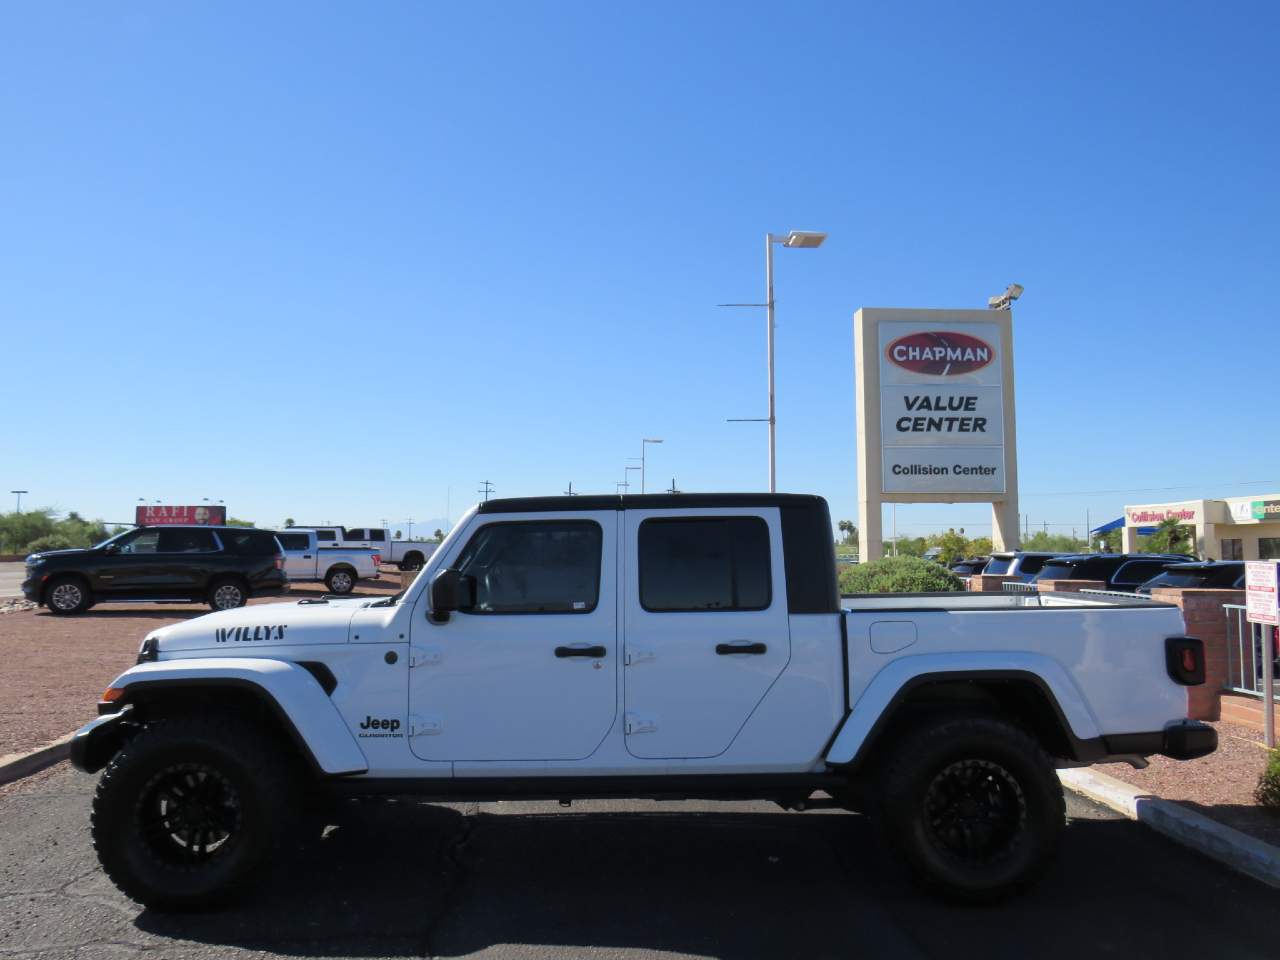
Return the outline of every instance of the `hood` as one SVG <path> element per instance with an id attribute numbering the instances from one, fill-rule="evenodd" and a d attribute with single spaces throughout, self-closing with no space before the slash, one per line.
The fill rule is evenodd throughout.
<path id="1" fill-rule="evenodd" d="M 62 548 L 64 549 L 44 550 L 31 554 L 26 557 L 26 563 L 36 562 L 51 557 L 60 557 L 78 555 L 87 555 L 95 552 L 90 548 Z"/>
<path id="2" fill-rule="evenodd" d="M 268 647 L 347 643 L 350 621 L 355 611 L 370 602 L 366 597 L 322 603 L 306 602 L 251 605 L 231 610 L 215 612 L 164 627 L 149 634 L 147 640 L 156 639 L 160 656 L 194 650 L 224 652 L 239 656 L 253 656 L 253 650 Z"/>

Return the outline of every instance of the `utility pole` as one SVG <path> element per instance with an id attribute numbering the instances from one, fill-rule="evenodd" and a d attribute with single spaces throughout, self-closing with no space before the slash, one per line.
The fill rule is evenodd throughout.
<path id="1" fill-rule="evenodd" d="M 677 488 L 676 484 L 676 480 L 673 476 L 671 483 L 671 486 L 665 491 L 669 494 L 678 494 L 682 492 Z"/>
<path id="2" fill-rule="evenodd" d="M 411 541 L 412 539 L 412 527 L 414 520 L 410 517 L 407 521 L 407 525 L 408 535 L 407 539 Z"/>
<path id="3" fill-rule="evenodd" d="M 620 494 L 625 494 L 626 489 L 629 489 L 630 483 L 625 480 L 616 482 L 616 492 Z"/>
<path id="4" fill-rule="evenodd" d="M 578 495 L 573 490 L 573 484 L 571 480 L 568 485 L 568 489 L 564 493 L 564 495 L 569 496 L 573 496 Z"/>
<path id="5" fill-rule="evenodd" d="M 478 492 L 482 494 L 486 503 L 495 489 L 492 483 L 487 480 L 483 481 L 481 481 L 482 487 Z"/>
<path id="6" fill-rule="evenodd" d="M 10 492 L 17 495 L 17 505 L 15 511 L 16 513 L 20 513 L 21 497 L 24 494 L 29 493 L 29 490 L 11 490 Z"/>

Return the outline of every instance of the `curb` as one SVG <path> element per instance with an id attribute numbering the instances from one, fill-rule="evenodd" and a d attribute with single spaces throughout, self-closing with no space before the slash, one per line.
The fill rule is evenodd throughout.
<path id="1" fill-rule="evenodd" d="M 0 785 L 4 785 L 29 776 L 68 758 L 70 751 L 70 743 L 75 733 L 70 733 L 57 740 L 31 751 L 7 755 L 0 758 Z"/>
<path id="2" fill-rule="evenodd" d="M 1113 777 L 1083 768 L 1058 770 L 1058 776 L 1064 786 L 1151 828 L 1229 867 L 1276 888 L 1280 888 L 1280 848 L 1213 820 L 1180 804 L 1154 796 Z"/>

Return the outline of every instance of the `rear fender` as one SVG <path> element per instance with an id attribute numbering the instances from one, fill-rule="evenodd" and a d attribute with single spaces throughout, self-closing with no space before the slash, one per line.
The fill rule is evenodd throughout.
<path id="1" fill-rule="evenodd" d="M 251 693 L 274 713 L 317 770 L 330 775 L 367 773 L 368 763 L 337 708 L 317 679 L 304 667 L 288 661 L 260 658 L 220 658 L 199 658 L 143 663 L 128 670 L 112 681 L 111 687 L 124 690 L 116 702 L 124 704 L 136 704 L 145 700 L 148 693 L 174 690 L 215 691 L 221 688 L 234 688 Z"/>
<path id="2" fill-rule="evenodd" d="M 1033 653 L 991 653 L 940 654 L 903 657 L 887 665 L 876 675 L 853 707 L 827 752 L 826 761 L 834 765 L 846 765 L 855 761 L 864 747 L 871 742 L 880 724 L 889 719 L 897 702 L 918 685 L 936 680 L 993 679 L 1030 681 L 1044 692 L 1075 741 L 1091 740 L 1100 736 L 1097 723 L 1079 689 L 1066 669 L 1050 657 Z"/>

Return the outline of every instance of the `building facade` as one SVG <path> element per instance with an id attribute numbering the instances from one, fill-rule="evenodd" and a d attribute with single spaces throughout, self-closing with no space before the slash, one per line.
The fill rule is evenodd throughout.
<path id="1" fill-rule="evenodd" d="M 1195 552 L 1201 559 L 1228 560 L 1280 559 L 1280 493 L 1257 496 L 1193 500 L 1170 503 L 1125 506 L 1122 548 L 1125 552 L 1138 550 L 1139 528 L 1151 528 L 1172 517 L 1195 530 Z"/>

